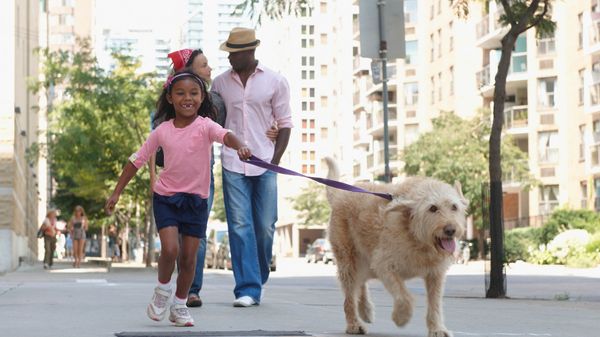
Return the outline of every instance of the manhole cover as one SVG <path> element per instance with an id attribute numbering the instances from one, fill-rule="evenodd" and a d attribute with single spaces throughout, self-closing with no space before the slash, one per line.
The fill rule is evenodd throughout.
<path id="1" fill-rule="evenodd" d="M 191 331 L 157 332 L 153 331 L 143 332 L 123 332 L 115 333 L 115 336 L 120 337 L 199 337 L 222 336 L 227 336 L 234 337 L 241 336 L 264 337 L 282 337 L 305 336 L 313 336 L 301 331 L 278 331 L 256 330 L 249 330 L 247 331 Z"/>

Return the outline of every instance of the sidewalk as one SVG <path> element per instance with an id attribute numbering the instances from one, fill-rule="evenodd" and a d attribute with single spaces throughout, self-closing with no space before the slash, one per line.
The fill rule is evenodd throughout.
<path id="1" fill-rule="evenodd" d="M 302 259 L 281 259 L 268 284 L 263 302 L 259 307 L 245 308 L 233 308 L 233 278 L 230 271 L 206 270 L 203 293 L 204 307 L 191 309 L 197 326 L 190 328 L 176 328 L 166 321 L 154 322 L 146 318 L 144 310 L 155 286 L 156 270 L 139 265 L 114 263 L 109 273 L 106 269 L 86 264 L 82 269 L 71 269 L 70 264 L 60 263 L 53 270 L 45 271 L 40 264 L 26 267 L 0 277 L 0 336 L 37 336 L 135 336 L 296 336 L 301 335 L 324 336 L 344 336 L 345 323 L 342 306 L 343 298 L 335 277 L 335 265 L 309 264 Z M 526 336 L 579 337 L 596 335 L 600 310 L 600 269 L 577 270 L 553 266 L 536 266 L 517 264 L 508 269 L 508 300 L 483 299 L 484 291 L 483 263 L 473 262 L 466 266 L 454 264 L 448 276 L 444 301 L 445 322 L 455 337 L 470 336 Z M 374 281 L 369 284 L 376 314 L 374 323 L 368 325 L 368 336 L 399 336 L 406 337 L 427 336 L 425 325 L 426 303 L 422 280 L 413 280 L 408 283 L 409 290 L 415 295 L 415 306 L 412 320 L 405 327 L 397 328 L 391 320 L 392 301 L 379 282 Z"/>

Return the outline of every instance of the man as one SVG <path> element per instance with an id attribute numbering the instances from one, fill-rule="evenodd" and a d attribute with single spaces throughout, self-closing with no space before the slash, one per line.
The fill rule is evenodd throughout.
<path id="1" fill-rule="evenodd" d="M 261 42 L 255 38 L 255 30 L 244 28 L 234 28 L 230 33 L 227 41 L 222 44 L 220 49 L 229 52 L 229 60 L 232 68 L 214 79 L 212 90 L 220 94 L 226 105 L 227 115 L 225 127 L 233 131 L 253 152 L 255 156 L 265 161 L 278 164 L 288 144 L 292 125 L 289 86 L 285 78 L 261 64 L 255 58 L 255 50 Z M 234 307 L 249 307 L 260 303 L 263 287 L 269 276 L 275 225 L 277 218 L 277 178 L 276 173 L 241 162 L 235 153 L 224 147 L 222 154 L 223 178 L 223 190 L 228 226 L 232 266 L 236 285 L 234 291 L 235 298 Z M 265 135 L 274 123 L 278 126 L 279 132 L 274 143 Z"/>

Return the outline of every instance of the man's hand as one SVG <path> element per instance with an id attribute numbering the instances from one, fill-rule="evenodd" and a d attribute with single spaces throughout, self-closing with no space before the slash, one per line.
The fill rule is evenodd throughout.
<path id="1" fill-rule="evenodd" d="M 266 131 L 266 135 L 271 141 L 275 142 L 279 133 L 279 130 L 277 126 L 276 125 L 272 125 L 270 129 Z"/>

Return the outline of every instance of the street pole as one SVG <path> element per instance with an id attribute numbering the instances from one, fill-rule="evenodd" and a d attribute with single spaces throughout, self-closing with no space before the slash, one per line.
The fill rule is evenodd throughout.
<path id="1" fill-rule="evenodd" d="M 379 58 L 381 59 L 382 69 L 382 88 L 383 92 L 382 96 L 383 102 L 384 144 L 384 161 L 385 165 L 384 172 L 384 181 L 388 183 L 391 182 L 391 177 L 389 163 L 389 147 L 388 114 L 388 90 L 387 83 L 388 79 L 387 74 L 387 41 L 385 40 L 384 23 L 384 17 L 383 13 L 385 5 L 385 0 L 378 0 L 377 4 L 378 8 L 378 14 L 379 38 L 380 42 L 379 51 Z"/>

